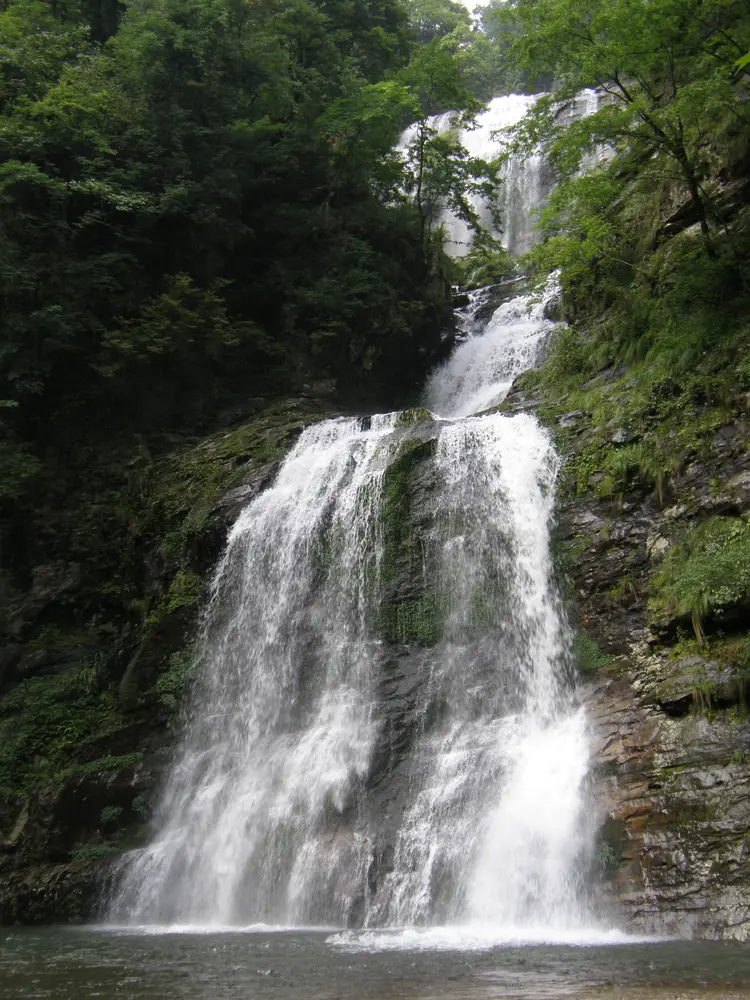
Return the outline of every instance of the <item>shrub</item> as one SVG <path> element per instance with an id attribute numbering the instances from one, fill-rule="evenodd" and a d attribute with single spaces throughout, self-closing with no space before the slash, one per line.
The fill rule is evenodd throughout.
<path id="1" fill-rule="evenodd" d="M 173 653 L 169 660 L 169 666 L 158 678 L 155 687 L 159 701 L 163 707 L 170 711 L 175 711 L 179 706 L 193 677 L 196 663 L 193 653 L 188 649 Z"/>
<path id="2" fill-rule="evenodd" d="M 98 691 L 99 681 L 97 665 L 83 662 L 75 668 L 57 675 L 26 679 L 0 701 L 0 787 L 27 792 L 45 782 L 69 762 L 72 754 L 83 740 L 113 731 L 123 724 L 123 719 L 113 707 L 111 697 Z"/>
<path id="3" fill-rule="evenodd" d="M 584 673 L 590 673 L 610 663 L 612 659 L 611 655 L 601 650 L 594 640 L 579 631 L 575 636 L 573 642 L 573 652 L 578 669 Z"/>
<path id="4" fill-rule="evenodd" d="M 703 642 L 703 621 L 707 615 L 720 612 L 730 606 L 750 597 L 750 523 L 739 518 L 713 517 L 702 524 L 668 552 L 661 567 L 651 581 L 652 597 L 650 607 L 653 615 L 666 614 L 679 617 L 689 615 L 698 641 Z"/>
<path id="5" fill-rule="evenodd" d="M 102 828 L 117 826 L 119 820 L 122 815 L 123 811 L 122 807 L 114 805 L 116 806 L 107 806 L 102 809 L 100 815 L 100 823 Z"/>

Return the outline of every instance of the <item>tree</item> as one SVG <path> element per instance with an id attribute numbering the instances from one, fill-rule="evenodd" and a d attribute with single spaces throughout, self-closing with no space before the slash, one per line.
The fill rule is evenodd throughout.
<path id="1" fill-rule="evenodd" d="M 610 99 L 596 115 L 564 127 L 556 117 L 550 102 L 541 102 L 535 112 L 537 124 L 529 133 L 536 142 L 541 137 L 554 146 L 558 164 L 570 171 L 577 169 L 583 153 L 605 143 L 616 151 L 629 150 L 670 163 L 686 192 L 709 254 L 713 252 L 710 231 L 709 193 L 704 183 L 710 172 L 712 136 L 716 136 L 724 123 L 745 123 L 745 92 L 738 85 L 737 61 L 750 45 L 750 17 L 744 4 L 726 0 L 516 0 L 509 14 L 521 30 L 514 48 L 521 67 L 556 74 L 556 98 L 567 99 L 583 88 L 598 88 Z"/>
<path id="2" fill-rule="evenodd" d="M 423 241 L 428 236 L 441 207 L 446 205 L 474 229 L 479 228 L 479 221 L 471 200 L 473 195 L 483 195 L 490 204 L 494 202 L 498 181 L 498 168 L 480 158 L 470 157 L 460 141 L 460 131 L 473 121 L 482 105 L 467 86 L 465 78 L 465 63 L 461 59 L 460 36 L 452 35 L 438 38 L 421 48 L 401 76 L 416 100 L 417 116 L 408 133 L 404 151 L 407 170 L 405 181 L 407 190 L 413 195 L 419 215 Z M 448 120 L 438 121 L 436 117 L 439 112 L 450 112 Z"/>
<path id="3" fill-rule="evenodd" d="M 418 213 L 403 194 L 403 165 L 391 150 L 405 122 L 417 112 L 413 95 L 398 77 L 409 54 L 409 26 L 400 0 L 314 3 L 306 0 L 144 0 L 128 6 L 107 44 L 92 42 L 87 21 L 95 5 L 12 0 L 0 16 L 0 57 L 6 68 L 0 126 L 0 275 L 0 398 L 19 403 L 4 422 L 28 442 L 59 433 L 63 439 L 94 405 L 100 424 L 157 427 L 204 421 L 233 394 L 271 393 L 317 377 L 353 387 L 385 383 L 386 359 L 402 352 L 403 382 L 411 386 L 438 348 L 449 309 L 449 291 L 434 257 L 425 256 Z"/>
<path id="4" fill-rule="evenodd" d="M 471 22 L 471 16 L 466 6 L 456 0 L 410 0 L 409 7 L 410 22 L 419 44 L 426 45 L 437 39 L 453 33 L 459 28 L 469 29 Z"/>

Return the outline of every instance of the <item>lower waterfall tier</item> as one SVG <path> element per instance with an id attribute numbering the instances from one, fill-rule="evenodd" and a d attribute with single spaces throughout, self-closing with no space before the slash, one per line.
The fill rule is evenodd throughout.
<path id="1" fill-rule="evenodd" d="M 149 847 L 129 858 L 109 916 L 138 923 L 173 923 L 392 926 L 476 921 L 523 930 L 568 930 L 587 921 L 585 884 L 592 853 L 583 791 L 588 761 L 584 716 L 574 703 L 568 674 L 569 644 L 552 579 L 549 531 L 558 461 L 548 435 L 531 415 L 469 414 L 502 399 L 515 373 L 533 363 L 548 327 L 541 304 L 520 298 L 499 308 L 482 337 L 467 341 L 431 382 L 427 401 L 448 419 L 420 411 L 321 422 L 306 430 L 269 487 L 239 514 L 216 572 L 203 633 L 191 717 L 159 810 L 157 835 Z"/>

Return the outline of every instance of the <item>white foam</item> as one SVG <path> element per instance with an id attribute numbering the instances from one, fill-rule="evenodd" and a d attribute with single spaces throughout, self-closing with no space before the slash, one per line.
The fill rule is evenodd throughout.
<path id="1" fill-rule="evenodd" d="M 341 928 L 334 926 L 302 926 L 280 925 L 259 922 L 241 926 L 220 923 L 214 924 L 181 923 L 161 924 L 99 924 L 71 929 L 132 936 L 162 936 L 175 935 L 198 936 L 223 935 L 266 935 L 273 934 L 288 935 L 316 933 L 321 934 L 329 934 L 341 932 Z"/>
<path id="2" fill-rule="evenodd" d="M 554 277 L 540 297 L 520 296 L 503 303 L 495 312 L 481 333 L 471 336 L 458 347 L 447 361 L 431 375 L 425 390 L 425 401 L 430 410 L 449 418 L 462 418 L 479 413 L 498 404 L 504 399 L 516 377 L 537 364 L 546 338 L 555 325 L 544 317 L 545 304 L 558 292 L 557 282 Z"/>
<path id="3" fill-rule="evenodd" d="M 485 951 L 501 948 L 545 946 L 592 947 L 625 946 L 663 941 L 668 939 L 629 935 L 613 928 L 600 928 L 593 926 L 578 927 L 530 926 L 526 927 L 475 924 L 471 925 L 450 925 L 421 928 L 407 927 L 398 929 L 358 931 L 347 930 L 328 937 L 327 944 L 350 953 L 394 951 L 426 952 L 433 951 Z"/>

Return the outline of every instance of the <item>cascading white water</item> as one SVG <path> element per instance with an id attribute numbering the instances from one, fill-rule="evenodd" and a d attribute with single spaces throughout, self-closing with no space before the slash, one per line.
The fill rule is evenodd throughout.
<path id="1" fill-rule="evenodd" d="M 481 413 L 501 402 L 516 375 L 535 364 L 549 329 L 541 303 L 520 296 L 500 306 L 479 336 L 467 315 L 467 339 L 429 381 L 424 400 L 436 419 L 415 425 L 409 414 L 326 421 L 306 429 L 281 468 L 275 485 L 253 500 L 235 523 L 216 572 L 199 650 L 199 673 L 189 725 L 158 809 L 154 841 L 128 858 L 108 916 L 134 924 L 398 926 L 452 924 L 501 938 L 559 937 L 579 932 L 588 920 L 583 885 L 589 850 L 583 791 L 587 762 L 585 721 L 567 675 L 567 634 L 553 586 L 549 535 L 558 460 L 548 435 L 530 414 Z M 406 556 L 386 540 L 385 507 L 402 511 L 403 490 L 414 488 L 420 496 L 422 529 Z M 432 625 L 406 645 L 383 626 L 390 613 L 431 615 Z M 408 562 L 406 589 L 393 581 L 393 559 Z M 417 454 L 419 475 L 410 487 L 403 462 Z"/>
<path id="2" fill-rule="evenodd" d="M 530 415 L 469 415 L 502 399 L 515 373 L 531 365 L 549 327 L 540 304 L 519 297 L 497 310 L 483 335 L 466 341 L 427 386 L 426 401 L 440 416 L 435 429 L 433 524 L 422 540 L 425 575 L 439 613 L 438 641 L 413 665 L 420 728 L 406 754 L 399 794 L 405 800 L 389 864 L 373 886 L 370 876 L 380 834 L 370 801 L 374 752 L 388 720 L 377 690 L 388 656 L 378 625 L 383 551 L 379 513 L 388 471 L 416 432 L 396 415 L 324 422 L 307 429 L 285 462 L 275 485 L 250 504 L 233 528 L 216 574 L 201 647 L 201 672 L 192 721 L 160 806 L 158 835 L 148 848 L 131 856 L 110 916 L 135 923 L 345 925 L 355 918 L 369 926 L 446 923 L 490 926 L 514 934 L 568 931 L 585 920 L 580 881 L 588 849 L 581 794 L 587 765 L 584 719 L 573 703 L 565 671 L 565 635 L 551 578 L 549 527 L 558 461 L 548 435 Z"/>
<path id="3" fill-rule="evenodd" d="M 464 417 L 478 413 L 500 403 L 518 374 L 533 367 L 546 337 L 554 325 L 543 317 L 545 304 L 556 289 L 551 284 L 546 297 L 534 299 L 530 296 L 518 296 L 501 305 L 494 313 L 481 336 L 470 336 L 445 365 L 438 369 L 430 378 L 426 391 L 426 406 L 435 413 L 453 417 Z"/>
<path id="4" fill-rule="evenodd" d="M 491 162 L 503 156 L 504 160 L 500 173 L 501 181 L 498 209 L 503 229 L 498 235 L 504 247 L 514 256 L 521 256 L 529 251 L 534 244 L 538 211 L 544 206 L 554 186 L 554 174 L 541 151 L 521 154 L 508 151 L 508 130 L 519 123 L 537 101 L 540 95 L 511 94 L 492 99 L 485 110 L 478 115 L 472 127 L 461 129 L 461 143 L 471 155 Z M 472 245 L 473 233 L 469 226 L 449 209 L 444 209 L 438 218 L 447 231 L 446 251 L 453 256 L 464 255 Z M 557 109 L 557 118 L 567 122 L 589 116 L 599 109 L 607 95 L 593 90 L 584 90 Z M 490 232 L 494 231 L 493 215 L 490 206 L 481 195 L 472 195 L 469 199 L 482 225 Z M 432 117 L 431 124 L 440 135 L 453 130 L 455 116 L 451 111 Z M 611 152 L 603 149 L 587 157 L 583 167 L 589 169 L 608 159 Z M 402 135 L 399 145 L 403 149 L 413 137 L 415 126 L 410 126 Z"/>
<path id="5" fill-rule="evenodd" d="M 372 926 L 457 922 L 507 937 L 567 933 L 587 922 L 581 879 L 591 838 L 582 812 L 587 756 L 584 715 L 575 705 L 564 669 L 566 636 L 551 580 L 549 528 L 558 460 L 546 433 L 530 415 L 469 415 L 503 399 L 515 375 L 533 364 L 550 325 L 543 317 L 543 304 L 522 296 L 498 308 L 482 337 L 470 338 L 428 383 L 426 405 L 448 418 L 439 436 L 435 460 L 441 493 L 436 522 L 436 580 L 445 627 L 433 661 L 428 699 L 445 704 L 444 720 L 425 734 L 413 753 L 415 795 L 397 837 L 393 867 L 367 915 Z"/>
<path id="6" fill-rule="evenodd" d="M 322 911 L 332 923 L 347 922 L 346 897 L 337 891 L 338 866 L 358 866 L 358 857 L 339 858 L 319 837 L 328 811 L 339 813 L 352 804 L 368 765 L 377 728 L 374 699 L 379 649 L 367 630 L 368 592 L 377 578 L 379 556 L 377 508 L 390 445 L 393 416 L 375 417 L 369 427 L 357 419 L 327 421 L 308 428 L 288 457 L 274 486 L 246 508 L 234 526 L 215 576 L 206 627 L 201 642 L 201 674 L 192 721 L 160 807 L 161 832 L 151 846 L 132 859 L 116 909 L 123 916 L 150 922 L 186 921 L 225 924 L 254 920 L 306 922 Z M 316 880 L 307 878 L 307 865 L 315 870 Z"/>
<path id="7" fill-rule="evenodd" d="M 500 203 L 498 207 L 503 223 L 502 243 L 511 254 L 520 255 L 526 252 L 533 244 L 534 213 L 542 204 L 551 189 L 553 181 L 552 175 L 542 155 L 524 156 L 511 155 L 501 169 Z M 536 96 L 512 94 L 492 99 L 484 111 L 478 115 L 473 126 L 461 131 L 461 143 L 472 156 L 492 161 L 507 152 L 503 132 L 520 121 L 537 100 Z M 446 251 L 454 257 L 466 253 L 472 242 L 473 234 L 468 225 L 447 208 L 439 216 L 447 231 Z M 491 208 L 481 196 L 476 195 L 469 198 L 482 224 L 490 231 L 494 229 Z M 431 125 L 441 135 L 453 130 L 454 115 L 451 111 L 431 118 Z M 399 147 L 404 148 L 413 137 L 415 126 L 410 126 L 401 137 Z"/>

